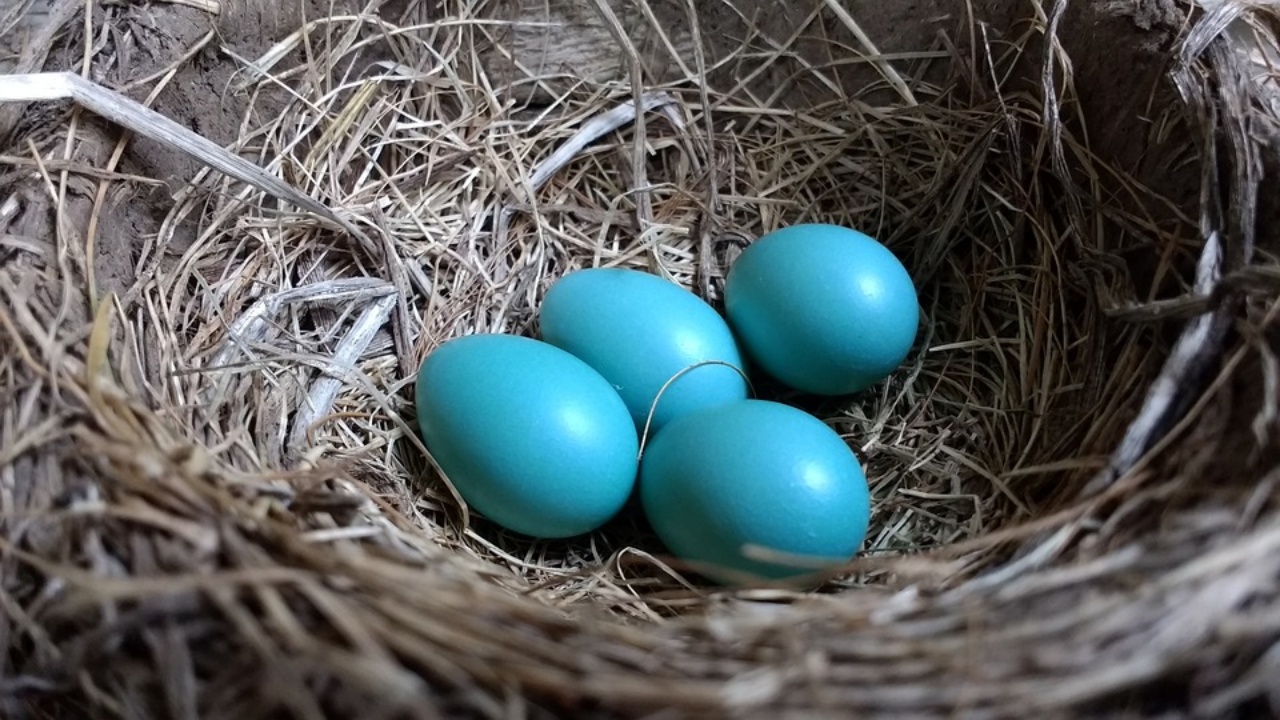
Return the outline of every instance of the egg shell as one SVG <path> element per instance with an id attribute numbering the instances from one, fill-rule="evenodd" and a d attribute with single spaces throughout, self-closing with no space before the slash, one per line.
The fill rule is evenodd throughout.
<path id="1" fill-rule="evenodd" d="M 859 231 L 834 225 L 804 224 L 779 229 L 762 237 L 746 248 L 735 262 L 726 278 L 725 313 L 744 351 L 762 371 L 796 390 L 827 396 L 857 393 L 883 380 L 902 364 L 916 339 L 919 321 L 917 293 L 908 271 L 887 247 Z"/>
<path id="2" fill-rule="evenodd" d="M 615 515 L 632 494 L 638 471 L 638 436 L 625 405 L 609 383 L 584 362 L 565 351 L 534 339 L 514 335 L 484 334 L 456 338 L 441 345 L 424 360 L 417 376 L 416 401 L 421 435 L 428 450 L 467 504 L 489 519 L 513 531 L 538 538 L 564 538 L 595 530 Z"/>
<path id="3" fill-rule="evenodd" d="M 849 561 L 863 542 L 870 516 L 870 499 L 866 479 L 858 460 L 838 434 L 815 417 L 793 407 L 769 401 L 749 400 L 706 410 L 677 419 L 647 445 L 641 461 L 639 491 L 642 507 L 656 534 L 673 554 L 697 566 L 702 575 L 725 584 L 735 584 L 746 576 L 770 580 L 794 578 Z M 804 560 L 756 559 L 743 549 L 750 544 Z"/>
<path id="4" fill-rule="evenodd" d="M 650 430 L 651 435 L 675 418 L 698 410 L 746 399 L 747 391 L 742 356 L 728 323 L 707 303 L 679 285 L 649 273 L 631 269 L 595 268 L 567 273 L 548 289 L 539 312 L 542 339 L 570 352 L 592 366 L 613 385 L 626 404 L 638 429 L 643 429 L 657 398 Z M 697 366 L 705 361 L 720 361 L 733 367 L 715 364 Z"/>

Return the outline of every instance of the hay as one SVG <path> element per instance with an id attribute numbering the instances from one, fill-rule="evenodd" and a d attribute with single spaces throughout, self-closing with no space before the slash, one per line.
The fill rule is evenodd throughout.
<path id="1" fill-rule="evenodd" d="M 95 227 L 129 173 L 79 164 L 72 139 L 93 131 L 79 110 L 25 129 L 0 198 L 0 500 L 3 504 L 0 705 L 9 716 L 325 717 L 759 716 L 1076 714 L 1091 711 L 1217 715 L 1280 708 L 1280 490 L 1275 469 L 1275 267 L 1251 264 L 1264 146 L 1276 115 L 1249 48 L 1274 48 L 1270 11 L 1235 2 L 1189 20 L 1175 80 L 1190 113 L 1172 107 L 1158 121 L 1201 143 L 1203 217 L 1195 219 L 1092 151 L 1055 31 L 1066 3 L 1039 9 L 1033 29 L 1010 42 L 899 53 L 884 79 L 849 91 L 828 68 L 800 63 L 791 83 L 821 86 L 829 98 L 792 111 L 748 85 L 709 87 L 680 77 L 639 86 L 645 49 L 626 46 L 623 82 L 525 78 L 553 102 L 527 107 L 487 76 L 486 37 L 501 24 L 487 8 L 449 2 L 445 21 L 414 25 L 378 16 L 376 5 L 359 14 L 314 19 L 246 66 L 231 89 L 252 99 L 234 149 L 331 210 L 357 234 L 207 170 L 172 199 L 157 234 L 141 242 L 128 283 L 97 278 Z M 726 592 L 682 571 L 633 514 L 578 542 L 524 542 L 472 516 L 428 464 L 412 423 L 411 386 L 417 362 L 444 339 L 471 332 L 535 333 L 538 298 L 552 280 L 575 267 L 611 265 L 650 269 L 715 300 L 734 254 L 761 232 L 805 219 L 853 225 L 882 238 L 914 273 L 929 323 L 917 350 L 896 377 L 860 398 L 818 402 L 763 385 L 761 393 L 799 403 L 837 428 L 865 461 L 876 505 L 864 555 L 810 593 L 782 586 Z M 682 74 L 771 65 L 787 48 L 770 57 L 684 58 Z M 1042 94 L 1017 85 L 1028 59 L 1041 50 Z M 598 2 L 607 32 L 630 38 L 623 19 Z M 76 223 L 75 196 L 90 198 L 92 223 Z M 1166 318 L 1192 318 L 1177 341 Z"/>

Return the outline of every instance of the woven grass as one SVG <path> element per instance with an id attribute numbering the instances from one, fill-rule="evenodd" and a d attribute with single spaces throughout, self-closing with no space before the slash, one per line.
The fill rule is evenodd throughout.
<path id="1" fill-rule="evenodd" d="M 830 100 L 794 109 L 745 89 L 625 82 L 557 83 L 554 103 L 525 107 L 484 74 L 493 9 L 447 2 L 446 22 L 403 28 L 371 13 L 314 20 L 243 72 L 232 91 L 254 97 L 287 87 L 283 111 L 250 108 L 236 149 L 359 227 L 370 243 L 209 170 L 178 192 L 158 234 L 139 245 L 134 282 L 107 292 L 95 274 L 93 233 L 66 221 L 67 188 L 89 184 L 98 217 L 106 190 L 145 179 L 77 166 L 67 147 L 83 120 L 75 114 L 31 128 L 8 149 L 0 203 L 0 566 L 1 708 L 14 717 L 701 717 L 972 716 L 1280 712 L 1280 489 L 1272 445 L 1276 418 L 1275 269 L 1253 232 L 1272 91 L 1241 48 L 1274 47 L 1270 12 L 1241 3 L 1189 16 L 1175 73 L 1185 106 L 1153 110 L 1153 121 L 1197 143 L 1206 172 L 1203 217 L 1190 217 L 1093 153 L 1054 30 L 1063 5 L 1042 8 L 1017 41 L 959 54 L 946 44 L 897 57 L 894 73 L 851 94 L 814 66 L 794 79 L 827 88 Z M 874 234 L 899 254 L 917 282 L 927 325 L 908 361 L 889 381 L 855 398 L 815 401 L 758 381 L 760 395 L 798 404 L 838 429 L 866 464 L 875 510 L 863 554 L 812 587 L 718 588 L 683 570 L 633 512 L 577 541 L 527 542 L 471 515 L 427 460 L 413 424 L 412 376 L 423 356 L 448 338 L 481 331 L 535 334 L 539 297 L 565 271 L 607 264 L 661 273 L 715 303 L 734 255 L 762 232 L 803 220 L 844 224 Z M 45 236 L 7 233 L 17 216 L 42 202 L 56 219 Z M 1041 89 L 1023 82 L 1031 52 L 1050 58 Z M 743 54 L 739 67 L 773 61 Z"/>

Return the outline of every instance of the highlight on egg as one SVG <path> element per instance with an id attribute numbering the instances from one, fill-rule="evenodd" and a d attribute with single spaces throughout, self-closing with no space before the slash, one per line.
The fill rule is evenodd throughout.
<path id="1" fill-rule="evenodd" d="M 582 360 L 561 349 L 535 339 L 505 334 L 480 334 L 451 339 L 429 354 L 420 366 L 415 392 L 420 432 L 428 451 L 466 503 L 480 514 L 511 531 L 538 538 L 565 538 L 593 531 L 615 516 L 631 496 L 637 479 L 639 439 L 629 411 L 611 384 Z"/>
<path id="2" fill-rule="evenodd" d="M 747 247 L 730 268 L 725 285 L 725 314 L 744 351 L 766 374 L 799 391 L 829 396 L 857 393 L 885 379 L 903 363 L 917 338 L 919 319 L 917 293 L 908 270 L 887 247 L 864 233 L 837 225 L 801 224 L 769 232 Z"/>
<path id="3" fill-rule="evenodd" d="M 649 272 L 617 268 L 592 268 L 571 272 L 558 279 L 547 291 L 539 310 L 541 338 L 581 358 L 610 382 L 626 404 L 638 429 L 644 429 L 652 411 L 651 434 L 675 419 L 695 411 L 746 399 L 748 390 L 742 356 L 728 323 L 711 306 L 687 289 Z"/>
<path id="4" fill-rule="evenodd" d="M 770 401 L 747 400 L 687 415 L 674 421 L 647 446 L 640 464 L 639 496 L 648 521 L 669 551 L 708 578 L 728 585 L 764 580 L 792 579 L 840 566 L 851 559 L 864 541 L 870 517 L 870 493 L 860 462 L 839 435 L 820 420 L 794 407 Z"/>

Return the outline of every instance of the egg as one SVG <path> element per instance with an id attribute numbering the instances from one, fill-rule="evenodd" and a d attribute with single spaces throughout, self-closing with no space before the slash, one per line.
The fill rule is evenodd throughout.
<path id="1" fill-rule="evenodd" d="M 794 389 L 813 394 L 832 396 L 859 392 L 883 380 L 902 364 L 916 339 L 919 320 L 917 293 L 908 271 L 889 249 L 869 236 L 850 228 L 819 224 L 803 224 L 779 229 L 758 239 L 742 252 L 725 279 L 725 313 L 744 351 L 762 371 Z"/>
<path id="2" fill-rule="evenodd" d="M 542 339 L 581 358 L 610 382 L 626 404 L 637 427 L 643 430 L 652 408 L 651 434 L 673 420 L 694 411 L 746 399 L 747 391 L 742 355 L 727 323 L 708 303 L 675 283 L 643 271 L 614 268 L 595 268 L 570 272 L 559 279 L 547 290 L 540 309 L 540 330 Z M 711 360 L 726 363 L 700 365 Z"/>
<path id="3" fill-rule="evenodd" d="M 787 405 L 765 400 L 747 400 L 687 415 L 672 422 L 648 444 L 641 461 L 638 494 L 648 522 L 669 550 L 708 578 L 728 585 L 751 579 L 787 580 L 845 563 L 857 552 L 868 529 L 870 500 L 866 478 L 855 455 L 836 432 L 814 416 Z M 753 555 L 753 548 L 769 550 L 771 557 Z"/>
<path id="4" fill-rule="evenodd" d="M 470 507 L 508 530 L 538 538 L 565 538 L 592 531 L 611 519 L 631 496 L 638 473 L 639 439 L 626 406 L 608 381 L 584 362 L 561 349 L 532 338 L 500 334 L 480 334 L 448 340 L 425 358 L 417 374 L 416 407 L 422 439 L 435 461 Z"/>

